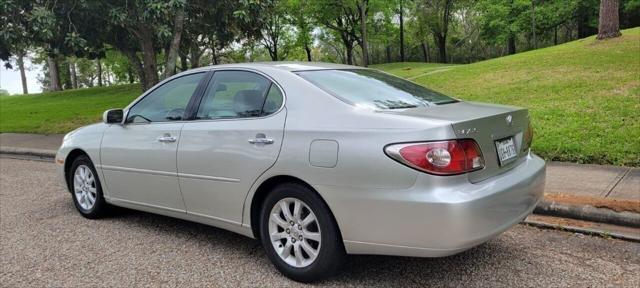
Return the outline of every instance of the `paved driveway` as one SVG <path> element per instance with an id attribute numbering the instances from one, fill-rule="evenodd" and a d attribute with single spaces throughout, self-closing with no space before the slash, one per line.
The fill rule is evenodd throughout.
<path id="1" fill-rule="evenodd" d="M 47 286 L 59 287 L 208 286 L 218 287 L 257 286 L 263 287 L 302 286 L 279 275 L 266 258 L 258 242 L 220 229 L 145 213 L 122 209 L 107 219 L 91 221 L 83 218 L 75 212 L 70 196 L 59 186 L 51 163 L 0 158 L 0 287 Z M 369 256 L 351 256 L 341 276 L 316 284 L 322 286 L 398 287 L 461 286 L 470 287 L 559 286 L 594 287 L 611 285 L 615 286 L 640 287 L 640 244 L 573 234 L 518 225 L 494 240 L 467 252 L 447 258 L 433 259 Z"/>

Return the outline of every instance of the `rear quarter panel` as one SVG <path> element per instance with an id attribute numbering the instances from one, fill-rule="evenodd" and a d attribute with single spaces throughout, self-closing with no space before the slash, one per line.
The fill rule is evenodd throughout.
<path id="1" fill-rule="evenodd" d="M 335 195 L 340 192 L 327 192 L 317 188 L 322 186 L 345 187 L 357 187 L 371 189 L 408 189 L 414 185 L 418 172 L 391 159 L 384 152 L 384 147 L 392 143 L 412 141 L 423 141 L 455 138 L 454 133 L 449 121 L 432 120 L 361 110 L 328 94 L 295 75 L 279 75 L 275 72 L 271 74 L 286 91 L 287 97 L 286 103 L 287 113 L 283 143 L 279 157 L 275 164 L 256 181 L 246 197 L 243 220 L 244 225 L 249 225 L 251 201 L 258 186 L 271 177 L 283 175 L 297 177 L 314 187 L 327 203 L 339 222 L 342 215 L 347 215 L 338 203 L 341 197 L 359 197 L 359 195 Z M 331 168 L 313 166 L 310 162 L 310 146 L 316 140 L 330 140 L 338 143 L 336 166 Z"/>

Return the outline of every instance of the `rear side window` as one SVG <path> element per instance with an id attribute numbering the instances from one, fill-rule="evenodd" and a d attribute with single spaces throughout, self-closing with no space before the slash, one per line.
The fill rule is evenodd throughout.
<path id="1" fill-rule="evenodd" d="M 388 74 L 373 70 L 365 69 L 352 69 L 348 70 L 325 70 L 303 71 L 297 72 L 298 75 L 327 92 L 333 95 L 357 106 L 368 107 L 374 109 L 396 109 L 422 107 L 457 102 L 457 100 L 409 81 Z"/>
<path id="2" fill-rule="evenodd" d="M 276 112 L 282 104 L 282 95 L 279 89 L 270 80 L 256 73 L 245 71 L 217 71 L 211 80 L 199 107 L 197 115 L 197 119 L 245 118 L 265 116 Z"/>

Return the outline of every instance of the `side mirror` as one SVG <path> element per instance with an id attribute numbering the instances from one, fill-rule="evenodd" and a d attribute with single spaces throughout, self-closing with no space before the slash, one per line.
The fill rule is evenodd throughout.
<path id="1" fill-rule="evenodd" d="M 123 109 L 111 109 L 106 111 L 105 111 L 103 115 L 103 122 L 106 124 L 121 124 L 123 123 L 124 113 Z"/>

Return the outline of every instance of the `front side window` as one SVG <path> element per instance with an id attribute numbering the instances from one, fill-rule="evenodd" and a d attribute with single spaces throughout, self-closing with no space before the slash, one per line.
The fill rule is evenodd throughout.
<path id="1" fill-rule="evenodd" d="M 208 87 L 198 109 L 197 118 L 202 119 L 243 118 L 266 116 L 275 112 L 282 106 L 283 97 L 277 86 L 266 78 L 253 72 L 243 71 L 219 71 L 214 74 L 213 78 Z"/>
<path id="2" fill-rule="evenodd" d="M 388 74 L 373 70 L 365 69 L 348 69 L 346 70 L 326 70 L 304 71 L 297 72 L 298 75 L 327 92 L 337 97 L 352 103 L 358 106 L 369 107 L 373 109 L 396 109 L 422 107 L 457 102 L 457 100 L 409 81 Z"/>
<path id="3" fill-rule="evenodd" d="M 154 90 L 133 106 L 129 111 L 127 118 L 127 122 L 139 123 L 177 121 L 184 119 L 187 106 L 200 81 L 206 73 L 196 73 L 177 78 L 166 83 Z"/>

